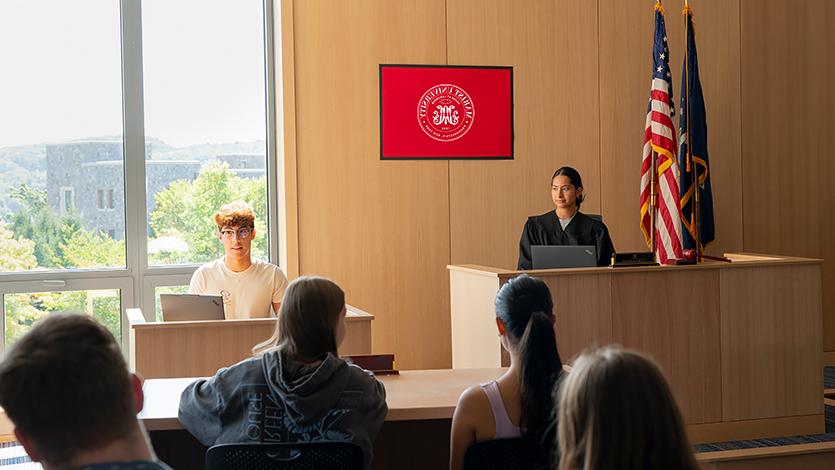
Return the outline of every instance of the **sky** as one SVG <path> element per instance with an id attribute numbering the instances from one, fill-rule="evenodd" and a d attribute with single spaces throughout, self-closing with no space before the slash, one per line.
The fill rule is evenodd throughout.
<path id="1" fill-rule="evenodd" d="M 158 138 L 177 147 L 203 143 L 220 143 L 265 140 L 265 109 L 263 15 L 262 0 L 142 0 L 145 135 Z M 119 2 L 115 0 L 0 0 L 0 147 L 56 142 L 122 133 L 121 67 Z"/>

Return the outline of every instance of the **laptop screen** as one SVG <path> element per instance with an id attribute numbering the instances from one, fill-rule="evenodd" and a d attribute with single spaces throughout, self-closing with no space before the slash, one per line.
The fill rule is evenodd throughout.
<path id="1" fill-rule="evenodd" d="M 225 320 L 223 301 L 220 295 L 173 294 L 160 294 L 160 299 L 164 321 L 185 321 L 208 320 Z"/>
<path id="2" fill-rule="evenodd" d="M 577 268 L 580 267 L 597 267 L 597 258 L 596 247 L 591 245 L 532 245 L 531 249 L 533 269 Z"/>

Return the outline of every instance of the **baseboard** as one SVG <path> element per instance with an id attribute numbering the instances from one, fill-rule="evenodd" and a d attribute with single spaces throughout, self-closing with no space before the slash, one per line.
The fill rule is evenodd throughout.
<path id="1" fill-rule="evenodd" d="M 695 444 L 736 440 L 741 440 L 799 435 L 806 435 L 817 434 L 825 432 L 825 422 L 823 413 L 813 415 L 795 416 L 723 422 L 692 424 L 686 426 L 691 443 Z"/>

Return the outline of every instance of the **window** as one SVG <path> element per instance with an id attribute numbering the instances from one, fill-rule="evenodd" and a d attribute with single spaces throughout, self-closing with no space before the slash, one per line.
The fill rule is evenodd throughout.
<path id="1" fill-rule="evenodd" d="M 102 210 L 114 210 L 113 197 L 114 191 L 111 189 L 103 190 L 105 189 L 97 189 L 97 209 Z"/>
<path id="2" fill-rule="evenodd" d="M 65 308 L 107 319 L 117 337 L 125 336 L 125 307 L 141 306 L 148 320 L 154 320 L 158 289 L 183 289 L 198 264 L 221 255 L 210 216 L 220 204 L 243 198 L 253 205 L 258 217 L 259 236 L 254 255 L 277 260 L 273 206 L 267 204 L 276 187 L 274 109 L 273 0 L 243 0 L 239 2 L 139 0 L 69 2 L 58 0 L 0 2 L 0 44 L 17 44 L 0 50 L 3 67 L 18 72 L 0 74 L 0 188 L 0 304 L 5 321 L 0 353 L 38 318 Z"/>
<path id="3" fill-rule="evenodd" d="M 17 293 L 3 295 L 3 304 L 5 315 L 5 343 L 7 347 L 12 345 L 30 329 L 36 321 L 54 312 L 72 312 L 83 313 L 95 318 L 110 330 L 120 344 L 122 339 L 120 295 L 120 290 L 89 290 L 85 291 L 70 291 Z"/>
<path id="4" fill-rule="evenodd" d="M 211 215 L 221 204 L 243 199 L 252 205 L 256 214 L 256 233 L 267 233 L 267 159 L 265 53 L 262 4 L 254 1 L 236 2 L 193 0 L 143 0 L 143 65 L 146 142 L 146 174 L 148 221 L 148 264 L 165 265 L 206 262 L 222 256 L 223 249 L 216 239 L 216 228 Z M 253 256 L 268 259 L 268 238 L 258 235 L 253 244 Z"/>
<path id="5" fill-rule="evenodd" d="M 75 212 L 74 191 L 73 187 L 61 187 L 61 201 L 60 206 L 62 215 L 67 215 L 71 214 Z"/>

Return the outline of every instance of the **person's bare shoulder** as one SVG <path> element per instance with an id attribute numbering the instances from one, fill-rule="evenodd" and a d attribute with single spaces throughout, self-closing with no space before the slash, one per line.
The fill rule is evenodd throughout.
<path id="1" fill-rule="evenodd" d="M 482 388 L 478 385 L 473 385 L 465 390 L 459 398 L 456 413 L 470 422 L 478 422 L 485 412 L 489 412 L 490 408 L 489 402 L 486 394 Z"/>

